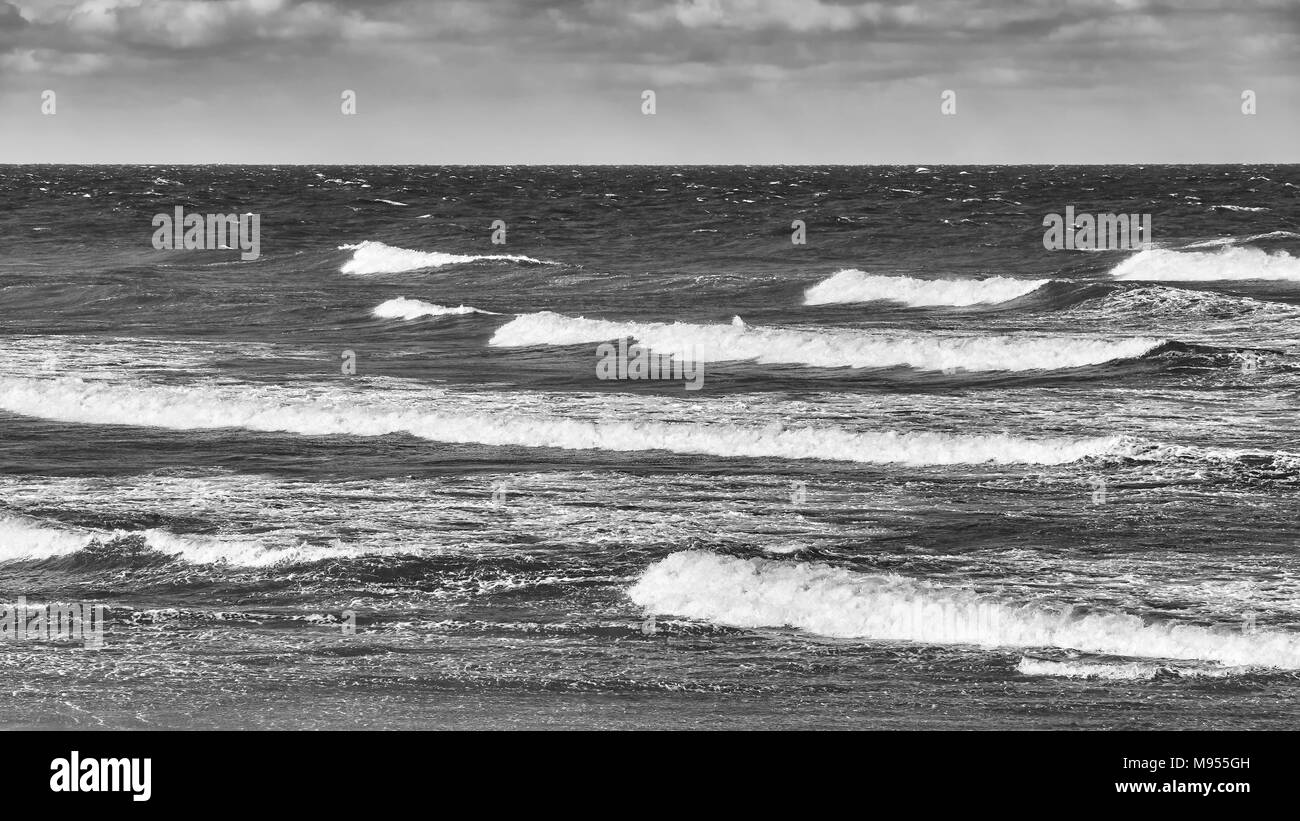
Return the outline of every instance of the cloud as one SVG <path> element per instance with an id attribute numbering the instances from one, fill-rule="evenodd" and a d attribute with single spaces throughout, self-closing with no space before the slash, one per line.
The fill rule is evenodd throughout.
<path id="1" fill-rule="evenodd" d="M 21 8 L 0 0 L 0 52 L 18 53 L 7 67 L 20 72 L 67 71 L 57 55 L 70 55 L 69 66 L 97 65 L 109 75 L 154 61 L 172 70 L 208 70 L 213 64 L 274 72 L 281 66 L 316 66 L 350 72 L 385 62 L 391 71 L 419 75 L 436 61 L 505 91 L 512 82 L 529 93 L 548 77 L 577 78 L 582 88 L 643 80 L 733 90 L 757 84 L 817 84 L 819 88 L 928 80 L 945 88 L 955 82 L 1030 89 L 1131 84 L 1135 71 L 1217 71 L 1246 66 L 1275 77 L 1300 51 L 1300 36 L 1290 0 L 1125 0 L 1026 0 L 1011 5 L 999 0 L 699 0 L 438 0 L 85 0 L 27 0 Z"/>
<path id="2" fill-rule="evenodd" d="M 296 42 L 344 38 L 351 29 L 360 28 L 364 22 L 360 13 L 321 2 L 292 2 L 286 0 L 126 0 L 88 0 L 77 5 L 68 12 L 62 24 L 68 33 L 82 37 L 83 41 L 179 51 L 210 49 L 229 44 L 275 41 Z"/>
<path id="3" fill-rule="evenodd" d="M 23 16 L 18 8 L 13 4 L 6 2 L 0 2 L 0 30 L 7 30 L 18 29 L 27 26 L 28 22 Z"/>
<path id="4" fill-rule="evenodd" d="M 22 74 L 52 74 L 62 76 L 79 76 L 88 75 L 103 71 L 110 66 L 110 60 L 102 55 L 96 54 L 71 54 L 38 49 L 16 49 L 12 53 L 0 55 L 0 69 L 10 72 Z"/>
<path id="5" fill-rule="evenodd" d="M 681 0 L 672 9 L 672 16 L 686 28 L 719 27 L 753 30 L 768 28 L 783 28 L 798 32 L 851 30 L 864 23 L 880 23 L 888 10 L 877 3 L 854 5 L 827 4 L 821 0 Z"/>

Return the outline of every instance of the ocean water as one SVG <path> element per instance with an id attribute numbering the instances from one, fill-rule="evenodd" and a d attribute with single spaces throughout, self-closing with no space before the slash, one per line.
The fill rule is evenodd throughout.
<path id="1" fill-rule="evenodd" d="M 930 167 L 142 167 L 0 166 L 0 601 L 104 604 L 105 643 L 0 640 L 1 727 L 210 728 L 1296 728 L 1300 690 L 1300 166 Z M 237 250 L 155 250 L 151 218 L 180 206 L 193 213 L 259 213 L 261 257 L 244 261 Z M 1076 212 L 1151 214 L 1154 238 L 1146 251 L 1045 251 L 1043 215 Z M 599 379 L 600 346 L 626 339 L 690 364 L 702 379 Z M 806 244 L 792 243 L 792 221 L 805 222 Z"/>

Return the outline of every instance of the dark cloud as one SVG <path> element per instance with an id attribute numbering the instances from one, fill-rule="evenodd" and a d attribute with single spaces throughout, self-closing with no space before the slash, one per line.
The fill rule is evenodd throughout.
<path id="1" fill-rule="evenodd" d="M 1137 63 L 1142 52 L 1182 53 L 1188 61 L 1211 59 L 1231 48 L 1266 63 L 1294 54 L 1300 37 L 1281 38 L 1277 33 L 1297 33 L 1293 0 L 1188 0 L 1177 5 L 1153 0 L 1034 0 L 1012 4 L 994 0 L 951 0 L 850 2 L 843 0 L 643 0 L 615 3 L 586 0 L 443 0 L 434 4 L 412 0 L 87 0 L 33 3 L 33 23 L 24 34 L 36 50 L 171 61 L 263 53 L 266 61 L 369 44 L 399 61 L 421 49 L 478 50 L 477 60 L 588 66 L 599 72 L 674 62 L 723 67 L 749 62 L 797 72 L 826 65 L 840 66 L 851 79 L 882 77 L 942 75 L 961 67 L 1002 66 L 1002 76 L 1053 77 L 1055 55 L 1073 59 L 1090 51 L 1113 60 L 1132 48 Z M 15 6 L 0 2 L 0 28 L 27 25 Z"/>
<path id="2" fill-rule="evenodd" d="M 19 9 L 15 6 L 6 2 L 0 2 L 0 30 L 11 29 L 17 29 L 28 25 L 28 21 L 23 17 Z"/>

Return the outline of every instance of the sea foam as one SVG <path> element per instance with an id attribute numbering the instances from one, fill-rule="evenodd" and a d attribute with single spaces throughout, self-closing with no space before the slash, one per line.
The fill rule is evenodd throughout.
<path id="1" fill-rule="evenodd" d="M 1073 659 L 1054 660 L 1027 656 L 1022 658 L 1016 667 L 1018 673 L 1033 676 L 1046 676 L 1076 679 L 1125 680 L 1153 680 L 1162 676 L 1184 678 L 1223 678 L 1256 672 L 1259 667 L 1247 666 L 1221 666 L 1215 663 L 1184 663 L 1172 664 L 1156 661 L 1132 661 Z"/>
<path id="2" fill-rule="evenodd" d="M 387 301 L 375 307 L 372 312 L 376 318 L 411 320 L 424 317 L 476 314 L 493 315 L 495 313 L 468 306 L 450 307 L 402 297 Z"/>
<path id="3" fill-rule="evenodd" d="M 1163 281 L 1295 280 L 1300 280 L 1300 260 L 1281 250 L 1270 254 L 1258 248 L 1237 246 L 1226 246 L 1215 252 L 1193 252 L 1158 249 L 1142 251 L 1124 260 L 1112 270 L 1111 274 L 1115 279 L 1128 280 Z"/>
<path id="4" fill-rule="evenodd" d="M 1066 369 L 1140 357 L 1165 344 L 1166 340 L 1148 337 L 1103 338 L 1062 335 L 946 335 L 864 332 L 845 329 L 802 329 L 758 328 L 739 322 L 716 324 L 616 322 L 540 312 L 521 315 L 497 330 L 489 344 L 502 347 L 581 344 L 631 337 L 658 353 L 695 361 L 754 361 L 761 364 L 786 363 L 822 367 L 879 368 L 908 367 L 923 370 L 1012 371 Z"/>
<path id="5" fill-rule="evenodd" d="M 966 435 L 931 432 L 859 432 L 828 426 L 790 428 L 703 422 L 663 422 L 634 418 L 584 419 L 487 411 L 454 413 L 438 410 L 437 404 L 404 404 L 335 393 L 315 400 L 271 387 L 167 386 L 145 383 L 115 384 L 68 379 L 49 380 L 0 377 L 0 409 L 29 416 L 75 423 L 146 426 L 184 430 L 232 428 L 311 435 L 377 436 L 402 433 L 437 442 L 610 451 L 664 451 L 725 457 L 808 459 L 878 464 L 944 465 L 955 464 L 1061 464 L 1096 456 L 1124 456 L 1136 446 L 1122 436 L 1027 439 L 1007 434 Z"/>
<path id="6" fill-rule="evenodd" d="M 285 546 L 268 545 L 261 540 L 226 536 L 180 535 L 156 528 L 137 531 L 73 528 L 24 516 L 0 515 L 0 562 L 49 559 L 70 555 L 99 546 L 104 547 L 128 540 L 135 540 L 148 550 L 195 564 L 226 564 L 245 567 L 264 567 L 282 564 L 301 564 L 368 554 L 374 552 L 340 545 L 325 547 L 296 544 Z"/>
<path id="7" fill-rule="evenodd" d="M 964 306 L 1001 303 L 1021 297 L 1047 284 L 1050 280 L 1025 280 L 1003 277 L 993 277 L 985 279 L 948 279 L 926 280 L 903 276 L 886 276 L 870 275 L 855 268 L 841 271 L 805 291 L 805 305 L 878 301 L 891 301 L 914 307 L 939 306 Z"/>
<path id="8" fill-rule="evenodd" d="M 1225 664 L 1300 669 L 1300 634 L 1274 632 L 1244 633 L 1165 621 L 1148 621 L 1131 614 L 1059 611 L 1032 604 L 1022 604 L 893 575 L 870 575 L 822 564 L 734 558 L 705 551 L 677 552 L 651 565 L 628 591 L 632 601 L 652 612 L 702 620 L 732 627 L 790 627 L 832 637 L 1000 648 L 1051 647 L 1126 657 L 1203 660 Z"/>
<path id="9" fill-rule="evenodd" d="M 359 243 L 339 246 L 339 250 L 352 250 L 354 255 L 340 269 L 343 274 L 364 275 L 398 273 L 482 261 L 503 261 L 536 264 L 554 264 L 522 255 L 462 255 L 431 251 L 420 251 L 390 246 L 381 242 L 367 240 Z"/>

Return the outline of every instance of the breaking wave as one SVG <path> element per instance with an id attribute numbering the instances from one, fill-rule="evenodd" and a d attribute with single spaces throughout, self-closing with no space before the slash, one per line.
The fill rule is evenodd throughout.
<path id="1" fill-rule="evenodd" d="M 68 554 L 85 548 L 92 539 L 88 533 L 43 526 L 36 520 L 23 517 L 0 515 L 0 562 L 21 558 L 39 559 Z"/>
<path id="2" fill-rule="evenodd" d="M 343 274 L 367 275 L 397 273 L 482 261 L 503 261 L 533 264 L 555 264 L 521 255 L 463 255 L 405 249 L 388 245 L 381 242 L 367 240 L 360 243 L 339 246 L 339 250 L 353 250 L 352 258 L 344 264 L 340 270 Z"/>
<path id="3" fill-rule="evenodd" d="M 146 426 L 183 430 L 232 428 L 311 435 L 375 436 L 402 433 L 432 441 L 497 446 L 548 447 L 576 450 L 655 451 L 730 457 L 809 459 L 876 464 L 944 465 L 951 464 L 1063 464 L 1094 456 L 1122 456 L 1133 451 L 1135 444 L 1122 437 L 1031 439 L 1007 435 L 954 435 L 930 432 L 856 432 L 835 427 L 786 428 L 782 425 L 754 426 L 714 423 L 608 419 L 594 420 L 491 412 L 451 413 L 432 410 L 425 403 L 414 405 L 346 397 L 310 399 L 252 387 L 177 387 L 144 383 L 108 384 L 71 379 L 44 380 L 15 377 L 0 379 L 0 409 L 28 416 L 75 423 Z"/>
<path id="4" fill-rule="evenodd" d="M 476 314 L 496 315 L 492 312 L 464 305 L 455 308 L 402 297 L 387 301 L 375 307 L 372 313 L 376 318 L 411 320 L 423 317 Z"/>
<path id="5" fill-rule="evenodd" d="M 808 289 L 805 294 L 805 305 L 866 302 L 879 300 L 896 302 L 913 307 L 938 306 L 965 306 L 1006 302 L 1028 294 L 1047 284 L 1051 280 L 1025 280 L 1003 277 L 993 277 L 981 280 L 969 279 L 926 280 L 903 276 L 885 276 L 869 275 L 860 270 L 850 269 L 841 271 Z"/>
<path id="6" fill-rule="evenodd" d="M 1193 252 L 1158 249 L 1142 251 L 1124 260 L 1112 270 L 1111 274 L 1115 279 L 1157 281 L 1296 280 L 1300 280 L 1300 260 L 1281 250 L 1270 254 L 1258 248 L 1235 246 L 1226 246 L 1215 252 Z"/>
<path id="7" fill-rule="evenodd" d="M 369 554 L 373 552 L 337 545 L 330 547 L 299 545 L 275 547 L 253 539 L 219 536 L 179 535 L 160 529 L 133 531 L 71 528 L 26 517 L 0 515 L 0 562 L 57 558 L 89 550 L 133 547 L 173 557 L 194 564 L 226 564 L 245 567 L 264 567 L 283 564 L 302 564 Z"/>
<path id="8" fill-rule="evenodd" d="M 1062 612 L 1031 604 L 1021 605 L 957 588 L 948 588 L 898 576 L 868 575 L 821 564 L 793 563 L 764 559 L 739 559 L 705 551 L 683 551 L 652 564 L 629 590 L 631 600 L 653 612 L 702 620 L 733 627 L 792 627 L 831 637 L 1001 648 L 1050 647 L 1134 658 L 1183 659 L 1300 670 L 1300 635 L 1274 632 L 1243 633 L 1164 621 L 1149 622 L 1131 614 Z"/>
<path id="9" fill-rule="evenodd" d="M 498 329 L 489 344 L 502 347 L 581 344 L 631 337 L 659 353 L 694 361 L 754 361 L 761 364 L 786 363 L 822 367 L 880 368 L 907 367 L 923 370 L 1012 371 L 1066 369 L 1140 357 L 1166 344 L 1166 340 L 1147 337 L 1109 339 L 1061 335 L 984 335 L 974 336 L 874 333 L 848 330 L 753 328 L 738 320 L 729 325 L 619 322 L 569 317 L 550 312 L 524 314 Z"/>

